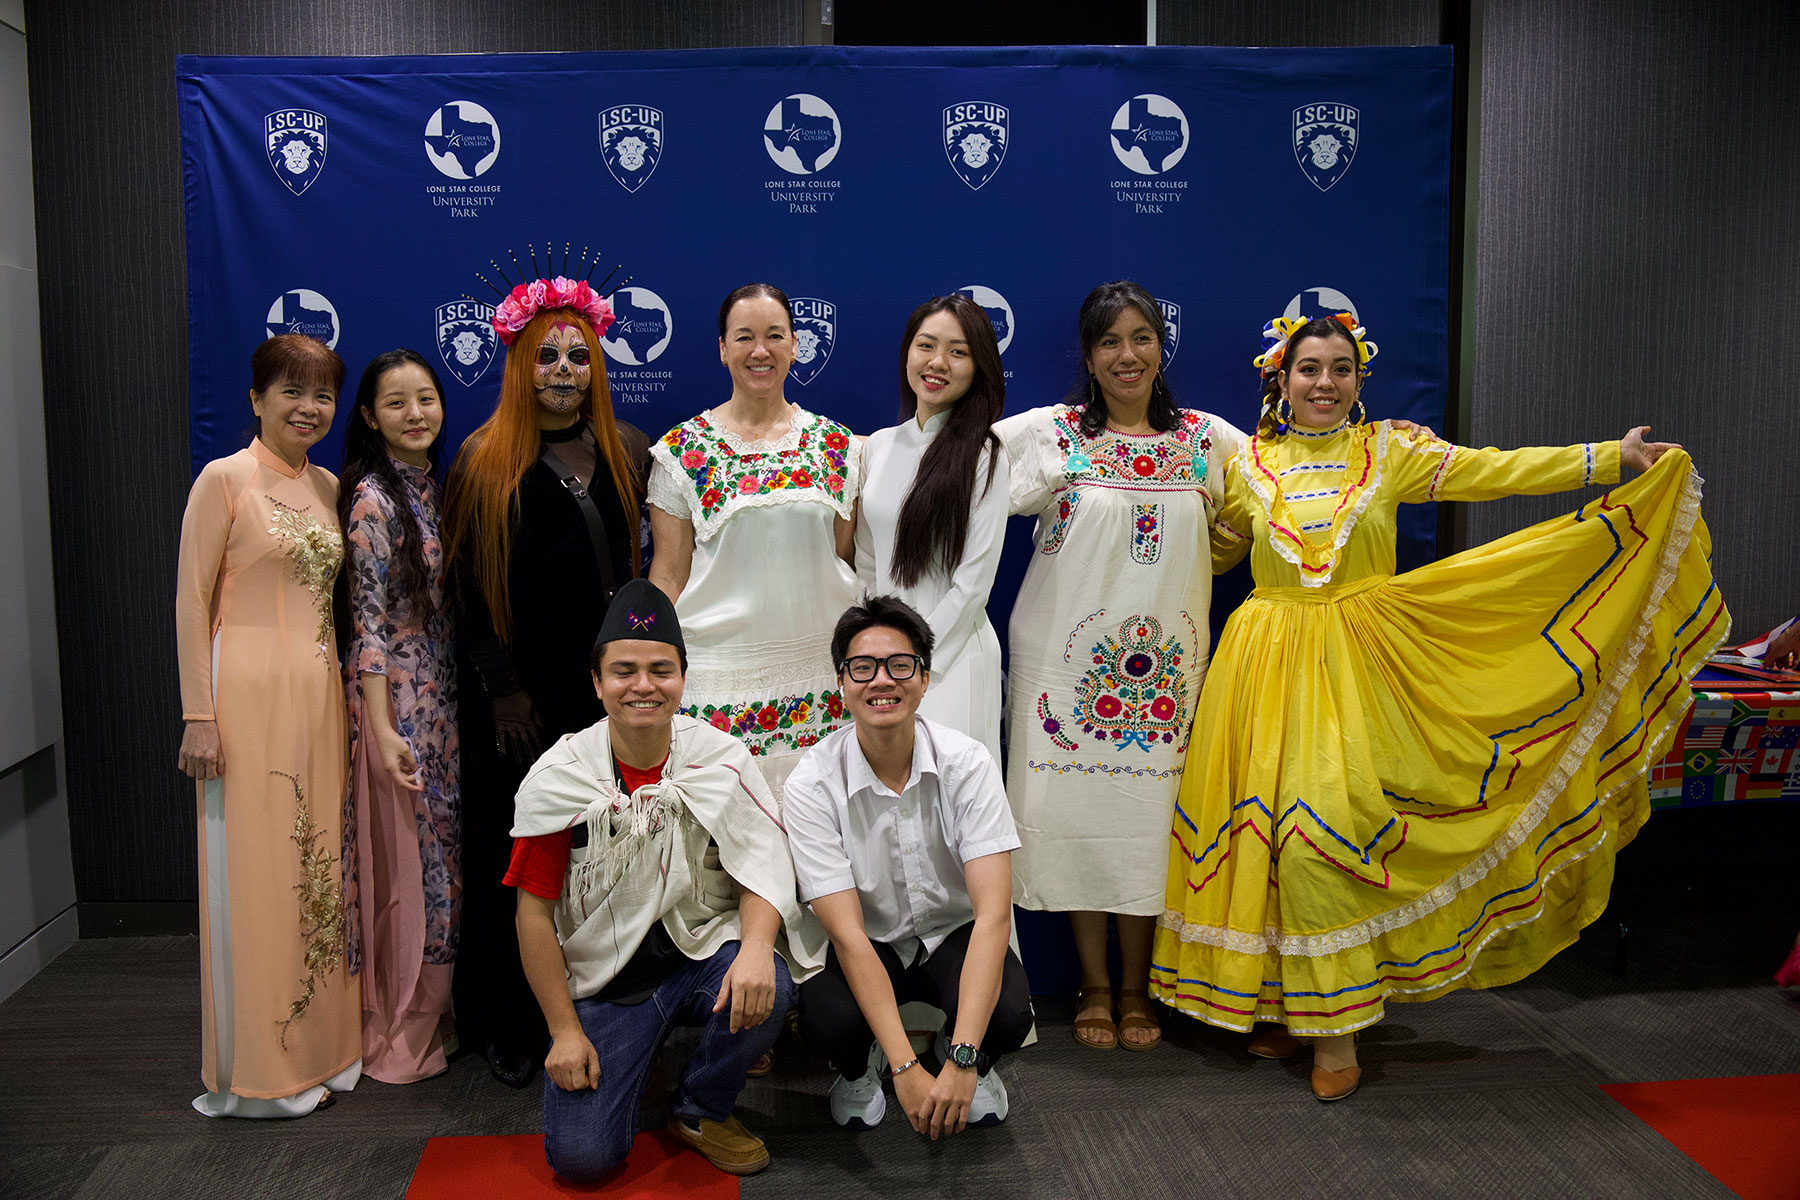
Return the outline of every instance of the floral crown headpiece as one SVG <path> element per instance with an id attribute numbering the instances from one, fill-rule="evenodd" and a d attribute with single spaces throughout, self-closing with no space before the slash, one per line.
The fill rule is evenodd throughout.
<path id="1" fill-rule="evenodd" d="M 1262 353 L 1252 360 L 1265 380 L 1281 368 L 1288 340 L 1312 319 L 1302 315 L 1296 318 L 1276 317 L 1267 323 L 1261 333 L 1264 340 Z M 1351 313 L 1338 313 L 1331 318 L 1344 326 L 1356 348 L 1359 377 L 1366 378 L 1370 373 L 1370 362 L 1379 352 L 1379 345 L 1367 339 L 1365 328 L 1357 324 L 1357 318 Z"/>
<path id="2" fill-rule="evenodd" d="M 521 330 L 540 312 L 564 307 L 575 311 L 591 324 L 597 338 L 603 336 L 616 317 L 608 298 L 631 280 L 628 276 L 608 292 L 602 291 L 621 267 L 616 265 L 597 287 L 588 282 L 601 261 L 596 253 L 590 265 L 586 246 L 573 270 L 582 276 L 574 279 L 569 272 L 570 243 L 565 243 L 561 268 L 550 274 L 554 261 L 551 244 L 546 243 L 544 269 L 539 270 L 534 247 L 526 247 L 533 268 L 529 277 L 513 252 L 507 254 L 522 281 L 516 284 L 492 259 L 489 266 L 511 290 L 504 291 L 477 271 L 475 275 L 501 298 L 491 322 L 501 342 L 510 348 Z"/>

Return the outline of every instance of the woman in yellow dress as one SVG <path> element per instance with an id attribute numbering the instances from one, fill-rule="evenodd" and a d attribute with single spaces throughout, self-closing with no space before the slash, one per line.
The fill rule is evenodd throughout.
<path id="1" fill-rule="evenodd" d="M 1284 1025 L 1253 1040 L 1252 1053 L 1283 1058 L 1313 1040 L 1313 1092 L 1323 1100 L 1347 1097 L 1361 1080 L 1352 1033 L 1383 1018 L 1385 1001 L 1417 1001 L 1522 979 L 1571 942 L 1606 906 L 1615 855 L 1648 815 L 1646 775 L 1687 706 L 1687 682 L 1728 630 L 1729 618 L 1709 570 L 1710 539 L 1699 512 L 1700 479 L 1679 446 L 1645 442 L 1638 427 L 1615 442 L 1503 451 L 1412 439 L 1365 417 L 1358 391 L 1376 349 L 1350 316 L 1270 323 L 1263 420 L 1225 470 L 1225 500 L 1210 536 L 1217 570 L 1250 555 L 1257 589 L 1226 625 L 1197 710 L 1173 825 L 1166 902 L 1153 949 L 1152 992 L 1165 1003 L 1216 1025 L 1249 1032 L 1257 1021 Z M 1400 576 L 1394 575 L 1397 504 L 1479 499 L 1617 482 L 1622 466 L 1647 473 L 1575 512 Z"/>

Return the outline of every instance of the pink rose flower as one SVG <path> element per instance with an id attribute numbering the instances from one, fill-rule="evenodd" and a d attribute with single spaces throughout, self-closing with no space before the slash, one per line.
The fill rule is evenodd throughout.
<path id="1" fill-rule="evenodd" d="M 739 481 L 738 488 L 740 494 L 745 495 L 755 494 L 761 486 L 760 480 L 754 475 L 744 477 Z"/>
<path id="2" fill-rule="evenodd" d="M 680 460 L 682 466 L 686 469 L 695 469 L 703 465 L 705 458 L 704 453 L 697 448 L 689 448 L 683 454 Z"/>

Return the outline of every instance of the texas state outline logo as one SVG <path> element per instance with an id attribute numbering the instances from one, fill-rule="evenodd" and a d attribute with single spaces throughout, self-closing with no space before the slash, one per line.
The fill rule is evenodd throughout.
<path id="1" fill-rule="evenodd" d="M 1111 146 L 1119 162 L 1135 173 L 1146 176 L 1161 176 L 1179 163 L 1189 146 L 1190 128 L 1184 112 L 1173 100 L 1158 94 L 1140 94 L 1130 98 L 1117 109 L 1111 124 Z"/>
<path id="2" fill-rule="evenodd" d="M 798 93 L 784 97 L 768 113 L 764 126 L 765 149 L 774 163 L 792 175 L 807 176 L 823 170 L 835 159 L 842 145 L 842 127 L 837 114 L 830 104 L 820 97 L 809 93 Z"/>

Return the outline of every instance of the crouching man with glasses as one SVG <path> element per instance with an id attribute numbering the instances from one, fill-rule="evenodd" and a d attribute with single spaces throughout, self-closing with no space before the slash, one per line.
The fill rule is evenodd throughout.
<path id="1" fill-rule="evenodd" d="M 800 891 L 831 939 L 825 969 L 801 986 L 801 1036 L 840 1072 L 829 1094 L 832 1117 L 844 1128 L 872 1129 L 886 1114 L 880 1067 L 891 1063 L 895 1097 L 915 1130 L 936 1139 L 975 1125 L 997 1124 L 1007 1118 L 1007 1095 L 992 1063 L 1024 1044 L 1033 1020 L 1025 971 L 1008 944 L 1011 925 L 1010 852 L 1020 845 L 996 763 L 980 741 L 916 716 L 928 683 L 933 635 L 925 619 L 899 599 L 881 595 L 847 610 L 836 625 L 831 650 L 852 727 L 838 730 L 811 748 L 787 781 L 782 807 Z M 913 1054 L 898 1006 L 917 999 L 946 1012 L 935 1072 Z"/>

